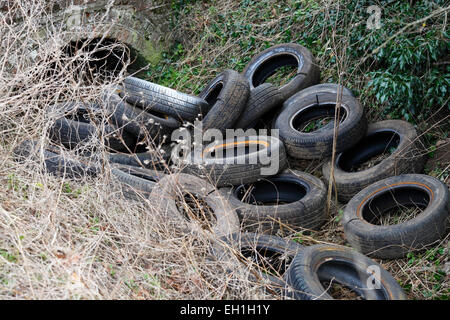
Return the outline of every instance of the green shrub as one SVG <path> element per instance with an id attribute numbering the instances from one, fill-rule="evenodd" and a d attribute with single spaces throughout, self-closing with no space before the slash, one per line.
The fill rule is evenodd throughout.
<path id="1" fill-rule="evenodd" d="M 443 62 L 449 50 L 449 41 L 443 14 L 429 19 L 422 23 L 414 23 L 445 5 L 445 1 L 417 1 L 412 5 L 408 2 L 395 0 L 383 1 L 349 0 L 326 6 L 321 1 L 302 0 L 262 1 L 246 0 L 227 3 L 216 1 L 174 1 L 173 29 L 179 31 L 178 40 L 171 49 L 164 53 L 164 63 L 148 73 L 149 80 L 197 94 L 214 73 L 229 67 L 241 72 L 253 55 L 273 45 L 285 42 L 296 42 L 310 49 L 322 66 L 322 82 L 337 82 L 341 72 L 343 84 L 354 90 L 368 108 L 374 108 L 377 114 L 417 122 L 427 118 L 434 111 L 447 103 L 450 78 L 449 66 Z M 366 25 L 369 15 L 367 8 L 374 3 L 382 8 L 382 27 L 377 30 L 369 30 Z M 344 73 L 337 68 L 337 55 L 345 56 L 346 61 Z M 398 32 L 408 24 L 413 24 L 403 32 Z M 392 36 L 392 40 L 385 43 Z"/>

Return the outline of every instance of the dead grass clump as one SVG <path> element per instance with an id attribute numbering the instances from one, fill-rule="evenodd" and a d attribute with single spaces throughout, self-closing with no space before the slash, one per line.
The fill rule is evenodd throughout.
<path id="1" fill-rule="evenodd" d="M 122 44 L 92 37 L 72 46 L 67 55 L 66 31 L 52 23 L 51 2 L 38 0 L 9 2 L 0 13 L 0 30 L 2 37 L 0 52 L 0 299 L 261 299 L 270 297 L 263 284 L 251 280 L 249 268 L 243 264 L 217 262 L 211 254 L 211 245 L 217 241 L 208 231 L 202 234 L 187 232 L 182 219 L 171 223 L 147 201 L 126 201 L 121 194 L 121 189 L 112 177 L 107 162 L 107 151 L 103 142 L 104 122 L 109 120 L 109 114 L 105 112 L 95 115 L 106 121 L 97 121 L 97 134 L 89 141 L 69 150 L 53 144 L 48 139 L 48 129 L 56 119 L 69 113 L 54 105 L 66 101 L 89 103 L 99 102 L 101 93 L 122 81 L 129 63 L 125 56 L 118 56 L 117 52 L 127 52 Z M 75 180 L 65 175 L 54 176 L 46 172 L 43 151 L 48 148 L 67 159 L 78 160 L 100 169 L 98 177 L 85 176 Z M 26 138 L 35 141 L 33 156 L 19 163 L 15 161 L 13 152 Z M 114 66 L 101 64 L 101 59 L 113 55 L 121 61 Z M 148 138 L 140 143 L 147 150 L 155 147 Z"/>

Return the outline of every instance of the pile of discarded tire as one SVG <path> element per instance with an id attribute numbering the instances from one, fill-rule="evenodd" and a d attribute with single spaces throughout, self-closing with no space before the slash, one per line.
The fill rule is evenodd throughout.
<path id="1" fill-rule="evenodd" d="M 133 201 L 149 201 L 162 213 L 194 220 L 207 219 L 220 240 L 211 250 L 215 258 L 224 261 L 230 258 L 230 246 L 243 255 L 268 265 L 273 272 L 259 274 L 284 295 L 298 299 L 333 299 L 327 291 L 327 284 L 338 283 L 365 299 L 407 299 L 401 288 L 382 266 L 369 258 L 392 259 L 405 257 L 408 252 L 435 244 L 446 236 L 449 213 L 448 188 L 437 179 L 420 173 L 425 162 L 419 137 L 412 125 L 401 120 L 389 120 L 368 124 L 362 106 L 351 91 L 336 84 L 318 84 L 320 73 L 313 56 L 306 48 L 296 44 L 283 44 L 269 48 L 253 58 L 241 74 L 232 70 L 225 70 L 209 83 L 197 97 L 133 77 L 126 78 L 123 85 L 104 93 L 99 104 L 90 105 L 72 102 L 56 106 L 67 111 L 65 116 L 57 120 L 49 130 L 50 140 L 70 150 L 90 140 L 93 135 L 101 135 L 107 148 L 113 176 L 123 187 L 123 195 Z M 200 153 L 202 166 L 189 157 L 177 171 L 171 171 L 171 135 L 177 128 L 188 128 L 196 120 L 201 121 L 202 130 L 217 129 L 222 133 L 229 129 L 255 129 L 263 120 L 268 126 L 267 132 L 279 132 L 279 138 L 271 134 L 245 137 L 244 145 L 259 145 L 255 152 L 242 155 L 227 153 L 227 157 L 244 157 L 238 161 L 219 161 L 207 155 L 219 148 L 236 148 L 237 140 L 226 141 Z M 333 171 L 333 188 L 340 202 L 346 203 L 342 222 L 347 240 L 353 248 L 323 244 L 305 247 L 281 237 L 301 231 L 318 230 L 327 222 L 326 207 L 327 187 Z M 47 171 L 75 178 L 87 175 L 102 175 L 102 169 L 62 157 L 50 146 L 44 153 Z M 288 159 L 328 159 L 334 152 L 336 156 L 325 163 L 322 170 L 326 184 L 320 179 L 307 173 L 288 169 Z M 385 226 L 381 221 L 396 207 L 418 207 L 421 212 L 407 221 Z M 286 66 L 297 67 L 296 75 L 283 86 L 277 87 L 265 81 L 279 69 Z M 210 212 L 210 218 L 186 215 L 177 198 L 180 194 Z M 278 172 L 270 176 L 260 174 L 267 164 L 258 162 L 256 155 L 261 150 L 271 153 L 277 162 Z M 15 152 L 19 161 L 36 155 L 35 141 L 25 141 Z M 149 137 L 159 148 L 137 153 L 139 143 L 144 137 Z M 95 113 L 108 111 L 108 120 L 99 134 L 95 121 Z M 360 169 L 371 159 L 388 151 L 388 155 L 370 168 Z M 320 121 L 327 118 L 331 121 L 321 126 Z"/>

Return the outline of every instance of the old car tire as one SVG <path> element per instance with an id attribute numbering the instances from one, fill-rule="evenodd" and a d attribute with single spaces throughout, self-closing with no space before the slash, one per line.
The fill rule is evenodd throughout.
<path id="1" fill-rule="evenodd" d="M 61 154 L 54 148 L 47 148 L 43 150 L 43 154 L 46 171 L 55 175 L 62 176 L 74 179 L 80 179 L 88 176 L 95 177 L 102 171 L 96 166 L 86 164 Z M 40 154 L 37 141 L 25 140 L 15 148 L 13 152 L 16 161 L 25 163 L 29 160 L 36 161 L 40 161 Z"/>
<path id="2" fill-rule="evenodd" d="M 103 135 L 105 145 L 108 149 L 116 151 L 123 151 L 132 148 L 136 141 L 135 137 L 122 129 L 117 127 L 112 124 L 104 124 L 104 130 L 99 131 L 101 128 L 87 120 L 78 121 L 67 117 L 63 117 L 56 120 L 53 125 L 49 129 L 49 136 L 52 141 L 61 144 L 70 149 L 74 149 L 81 144 L 89 141 L 99 133 Z"/>
<path id="3" fill-rule="evenodd" d="M 194 176 L 182 173 L 176 174 L 168 175 L 161 179 L 151 193 L 151 201 L 157 210 L 163 214 L 187 220 L 205 223 L 206 215 L 211 215 L 211 221 L 207 221 L 208 228 L 218 237 L 225 236 L 239 231 L 239 220 L 235 211 L 229 206 L 228 202 L 222 194 L 213 186 L 206 181 Z M 201 211 L 202 217 L 186 218 L 181 212 L 175 199 L 186 195 L 196 197 L 204 201 L 211 210 L 204 208 L 202 204 L 196 202 L 196 207 L 200 207 L 208 212 Z M 201 228 L 200 223 L 195 223 L 191 225 L 197 228 L 198 232 Z"/>
<path id="4" fill-rule="evenodd" d="M 418 135 L 413 125 L 407 122 L 400 120 L 386 120 L 380 122 L 369 124 L 367 132 L 364 138 L 351 148 L 338 155 L 337 155 L 334 165 L 334 181 L 336 185 L 338 199 L 342 202 L 346 203 L 358 192 L 373 183 L 388 177 L 408 173 L 420 173 L 424 167 L 425 161 L 424 153 L 421 147 L 421 143 Z M 358 171 L 354 168 L 369 160 L 373 157 L 382 154 L 390 149 L 395 149 L 389 156 L 374 166 L 365 170 Z M 323 175 L 328 183 L 330 179 L 331 167 L 331 161 L 327 161 L 322 168 Z"/>
<path id="5" fill-rule="evenodd" d="M 115 179 L 121 183 L 122 194 L 123 194 L 125 198 L 138 201 L 142 199 L 142 197 L 149 198 L 152 191 L 155 186 L 165 175 L 163 172 L 130 166 L 124 165 L 116 165 L 110 170 Z"/>
<path id="6" fill-rule="evenodd" d="M 283 101 L 281 94 L 276 87 L 269 83 L 264 83 L 259 86 L 251 90 L 249 99 L 245 108 L 234 127 L 237 128 L 247 129 L 253 125 L 256 121 L 275 108 L 281 105 Z"/>
<path id="7" fill-rule="evenodd" d="M 202 120 L 202 127 L 204 131 L 211 129 L 217 129 L 223 132 L 227 129 L 233 128 L 234 125 L 245 108 L 250 92 L 249 85 L 246 79 L 234 70 L 226 70 L 221 73 L 206 86 L 199 95 L 200 97 L 208 102 L 210 106 L 209 110 Z"/>
<path id="8" fill-rule="evenodd" d="M 283 144 L 279 139 L 271 136 L 250 136 L 238 141 L 235 139 L 224 140 L 222 144 L 217 144 L 212 147 L 208 147 L 198 156 L 194 152 L 187 156 L 185 160 L 179 165 L 184 172 L 201 177 L 209 181 L 218 187 L 231 186 L 254 182 L 267 175 L 273 175 L 283 170 L 287 165 L 286 155 Z M 256 145 L 264 145 L 263 149 L 252 152 L 247 154 L 227 156 L 225 151 L 225 157 L 219 157 L 207 156 L 218 150 L 223 150 L 229 146 L 233 147 L 244 144 L 253 146 Z"/>
<path id="9" fill-rule="evenodd" d="M 113 92 L 105 92 L 102 98 L 106 107 L 112 114 L 111 121 L 117 126 L 132 134 L 139 139 L 146 137 L 148 135 L 153 142 L 157 144 L 165 141 L 169 139 L 172 132 L 180 127 L 180 122 L 172 117 L 165 117 L 147 112 L 132 105 L 123 100 L 119 95 Z"/>
<path id="10" fill-rule="evenodd" d="M 354 292 L 366 300 L 406 300 L 406 296 L 400 286 L 393 277 L 376 262 L 361 254 L 347 247 L 334 245 L 314 245 L 305 248 L 296 255 L 289 267 L 286 278 L 287 282 L 292 288 L 293 297 L 302 300 L 332 300 L 333 298 L 327 291 L 328 287 L 323 285 L 322 282 L 338 283 Z"/>
<path id="11" fill-rule="evenodd" d="M 176 90 L 169 88 L 134 77 L 127 77 L 124 81 L 123 86 L 123 90 L 120 94 L 126 101 L 147 111 L 155 111 L 162 114 L 170 116 L 180 121 L 193 121 L 206 112 L 209 108 L 208 103 L 202 98 L 180 92 Z"/>
<path id="12" fill-rule="evenodd" d="M 299 159 L 316 159 L 325 158 L 331 156 L 333 150 L 334 128 L 318 130 L 311 132 L 302 132 L 302 127 L 314 120 L 328 116 L 334 118 L 337 111 L 336 104 L 336 95 L 331 93 L 315 93 L 299 99 L 293 99 L 286 105 L 284 110 L 280 113 L 275 122 L 273 127 L 279 130 L 280 139 L 284 142 L 287 153 L 294 158 Z M 350 148 L 358 142 L 365 134 L 367 127 L 367 123 L 363 109 L 359 102 L 356 98 L 346 95 L 341 97 L 340 112 L 341 120 L 338 133 L 336 148 L 336 152 L 339 153 Z"/>
<path id="13" fill-rule="evenodd" d="M 244 229 L 253 232 L 276 234 L 279 231 L 283 230 L 288 233 L 294 232 L 291 230 L 314 229 L 318 229 L 326 220 L 326 213 L 325 209 L 326 199 L 326 188 L 321 180 L 309 174 L 303 172 L 292 170 L 286 170 L 281 174 L 261 179 L 253 184 L 241 185 L 234 188 L 229 188 L 222 190 L 228 194 L 230 203 L 238 214 Z M 242 197 L 247 197 L 247 201 L 242 201 Z M 265 206 L 264 203 L 270 203 Z"/>
<path id="14" fill-rule="evenodd" d="M 297 67 L 297 72 L 295 77 L 279 89 L 284 101 L 299 91 L 315 84 L 319 81 L 320 75 L 320 71 L 318 66 L 315 61 L 314 57 L 308 49 L 300 45 L 292 43 L 276 45 L 265 50 L 253 57 L 243 72 L 249 83 L 251 89 L 255 88 L 263 83 L 281 67 L 286 66 L 292 66 Z"/>
<path id="15" fill-rule="evenodd" d="M 417 174 L 404 174 L 379 181 L 367 187 L 354 196 L 346 206 L 342 221 L 346 238 L 351 245 L 359 251 L 374 258 L 389 259 L 402 258 L 409 252 L 416 250 L 421 250 L 445 237 L 448 232 L 449 206 L 449 190 L 442 182 L 432 176 Z M 401 208 L 418 208 L 423 210 L 406 221 L 395 222 L 387 225 L 381 224 L 380 218 L 385 217 L 392 209 Z"/>

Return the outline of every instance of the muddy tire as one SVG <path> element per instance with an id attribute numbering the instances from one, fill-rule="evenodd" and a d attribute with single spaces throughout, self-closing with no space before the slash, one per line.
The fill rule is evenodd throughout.
<path id="1" fill-rule="evenodd" d="M 347 205 L 344 211 L 343 222 L 345 235 L 349 243 L 357 250 L 374 258 L 389 259 L 402 258 L 409 252 L 416 250 L 421 250 L 443 239 L 448 234 L 449 210 L 449 190 L 442 182 L 431 176 L 416 174 L 407 174 L 388 178 L 372 184 L 355 195 Z M 379 222 L 392 210 L 400 207 L 405 208 L 417 207 L 423 210 L 408 220 L 399 222 L 395 220 L 390 224 L 386 225 Z"/>
<path id="2" fill-rule="evenodd" d="M 386 120 L 380 122 L 369 124 L 367 132 L 364 138 L 354 146 L 340 154 L 336 158 L 334 166 L 334 177 L 336 185 L 338 198 L 340 201 L 346 203 L 357 193 L 366 187 L 376 182 L 388 177 L 408 173 L 420 173 L 423 169 L 425 163 L 425 159 L 420 140 L 413 125 L 407 122 L 399 120 Z M 357 171 L 353 168 L 390 149 L 395 149 L 389 156 L 374 166 L 365 170 Z M 331 165 L 331 161 L 327 161 L 322 168 L 323 175 L 328 184 L 330 179 Z"/>
<path id="3" fill-rule="evenodd" d="M 282 105 L 283 100 L 281 94 L 276 87 L 269 83 L 264 83 L 250 91 L 250 96 L 246 106 L 244 110 L 239 119 L 235 125 L 235 128 L 247 129 L 257 122 L 256 121 L 275 108 Z"/>
<path id="4" fill-rule="evenodd" d="M 288 170 L 276 176 L 264 178 L 254 184 L 242 185 L 232 188 L 222 189 L 227 195 L 232 206 L 237 212 L 244 230 L 252 232 L 275 234 L 279 231 L 283 233 L 289 233 L 305 229 L 318 229 L 326 220 L 325 203 L 326 205 L 326 188 L 321 180 L 309 174 L 303 172 L 292 170 Z M 261 203 L 270 203 L 267 205 L 257 205 Z"/>
<path id="5" fill-rule="evenodd" d="M 305 248 L 298 253 L 290 265 L 287 275 L 287 282 L 292 288 L 293 298 L 303 300 L 332 300 L 333 298 L 327 291 L 328 286 L 322 284 L 323 282 L 328 283 L 337 283 L 351 290 L 359 296 L 366 300 L 407 300 L 406 296 L 400 286 L 392 276 L 378 264 L 374 261 L 348 247 L 331 245 L 314 245 Z M 371 273 L 374 272 L 376 276 Z"/>
<path id="6" fill-rule="evenodd" d="M 123 84 L 123 90 L 120 94 L 121 97 L 124 97 L 127 102 L 132 104 L 147 111 L 155 111 L 164 115 L 170 116 L 180 121 L 192 121 L 202 115 L 209 109 L 209 105 L 204 99 L 153 83 L 134 77 L 127 77 Z"/>
<path id="7" fill-rule="evenodd" d="M 334 128 L 323 129 L 310 132 L 303 132 L 303 127 L 308 126 L 311 121 L 325 117 L 330 117 L 334 118 L 336 107 L 336 95 L 331 93 L 315 93 L 299 99 L 293 99 L 286 105 L 284 110 L 280 113 L 275 122 L 273 127 L 279 130 L 280 139 L 284 142 L 287 153 L 294 158 L 299 159 L 317 159 L 330 157 L 332 153 L 334 136 Z M 337 154 L 344 151 L 356 144 L 365 134 L 367 127 L 367 123 L 363 109 L 359 102 L 356 98 L 349 96 L 342 96 L 340 116 L 341 116 L 341 122 L 339 126 L 336 149 Z"/>
<path id="8" fill-rule="evenodd" d="M 239 118 L 245 107 L 250 94 L 249 84 L 245 78 L 234 70 L 226 70 L 221 73 L 206 86 L 199 95 L 199 97 L 207 101 L 210 107 L 209 111 L 207 113 L 203 118 L 202 123 L 202 127 L 204 131 L 215 128 L 223 132 L 227 129 L 231 129 Z"/>
<path id="9" fill-rule="evenodd" d="M 299 91 L 315 84 L 320 80 L 320 71 L 318 66 L 315 61 L 314 57 L 308 49 L 298 44 L 289 43 L 287 44 L 282 44 L 271 47 L 265 50 L 251 59 L 251 60 L 244 70 L 243 73 L 250 84 L 251 89 L 255 88 L 262 84 L 281 67 L 286 66 L 292 66 L 297 67 L 297 72 L 295 77 L 279 89 L 284 101 Z"/>

